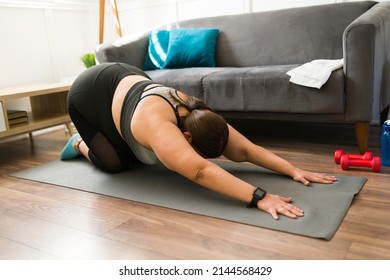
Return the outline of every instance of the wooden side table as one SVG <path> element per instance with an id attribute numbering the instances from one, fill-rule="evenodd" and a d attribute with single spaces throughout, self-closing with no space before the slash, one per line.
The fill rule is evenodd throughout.
<path id="1" fill-rule="evenodd" d="M 31 132 L 38 130 L 63 124 L 65 124 L 72 135 L 74 132 L 71 124 L 71 120 L 68 114 L 66 105 L 67 95 L 71 84 L 53 84 L 41 84 L 21 86 L 4 88 L 0 88 L 0 138 L 26 133 L 28 133 L 32 136 Z M 27 112 L 28 121 L 14 124 L 8 120 L 7 107 L 7 101 L 18 99 L 24 98 L 28 97 L 32 110 Z"/>

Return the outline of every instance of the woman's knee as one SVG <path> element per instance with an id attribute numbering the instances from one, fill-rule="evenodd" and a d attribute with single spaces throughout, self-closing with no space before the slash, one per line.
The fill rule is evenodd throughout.
<path id="1" fill-rule="evenodd" d="M 128 167 L 120 161 L 118 160 L 113 160 L 113 158 L 109 158 L 105 159 L 99 158 L 93 153 L 90 150 L 88 155 L 93 165 L 94 165 L 103 171 L 109 173 L 118 173 L 124 171 L 128 169 Z"/>
<path id="2" fill-rule="evenodd" d="M 106 166 L 102 168 L 102 170 L 108 173 L 113 174 L 122 172 L 128 170 L 129 167 L 124 167 L 120 165 L 112 166 L 111 164 L 110 166 Z"/>

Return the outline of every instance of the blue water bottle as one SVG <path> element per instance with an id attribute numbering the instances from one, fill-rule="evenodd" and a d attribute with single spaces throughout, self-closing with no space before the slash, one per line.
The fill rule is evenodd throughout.
<path id="1" fill-rule="evenodd" d="M 382 165 L 385 166 L 390 166 L 390 120 L 386 120 L 388 121 L 385 121 L 382 128 L 381 143 L 381 157 Z"/>

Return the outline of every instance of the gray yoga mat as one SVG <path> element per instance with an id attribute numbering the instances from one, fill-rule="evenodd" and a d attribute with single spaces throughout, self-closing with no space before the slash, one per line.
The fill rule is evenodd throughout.
<path id="1" fill-rule="evenodd" d="M 200 186 L 173 172 L 160 165 L 153 166 L 139 165 L 128 171 L 116 174 L 107 174 L 98 170 L 83 158 L 69 161 L 55 161 L 12 174 L 15 177 L 57 185 L 61 186 L 160 206 L 256 226 L 323 239 L 330 240 L 340 225 L 354 197 L 361 189 L 366 182 L 366 178 L 349 176 L 337 176 L 338 181 L 332 185 L 314 184 L 308 187 L 294 181 L 290 178 L 253 165 L 219 161 L 213 161 L 236 176 L 256 186 L 260 186 L 271 193 L 293 198 L 295 204 L 305 211 L 305 216 L 297 219 L 292 219 L 282 216 L 276 221 L 268 214 L 256 209 L 247 209 L 245 203 L 225 197 Z"/>

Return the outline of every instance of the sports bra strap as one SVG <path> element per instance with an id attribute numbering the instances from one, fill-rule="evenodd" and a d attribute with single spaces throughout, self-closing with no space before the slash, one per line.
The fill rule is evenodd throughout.
<path id="1" fill-rule="evenodd" d="M 178 105 L 174 106 L 176 105 L 172 104 L 170 100 L 169 100 L 163 95 L 156 93 L 151 93 L 145 96 L 142 96 L 141 99 L 142 99 L 148 96 L 157 96 L 163 98 L 172 108 L 174 112 L 177 122 L 179 128 L 181 129 L 182 127 L 181 128 L 182 121 L 179 114 L 178 109 Z M 155 88 L 162 87 L 168 88 L 165 86 L 161 85 L 157 85 L 155 86 L 150 88 L 146 91 L 142 92 L 144 93 Z M 172 93 L 171 94 L 172 96 Z"/>

